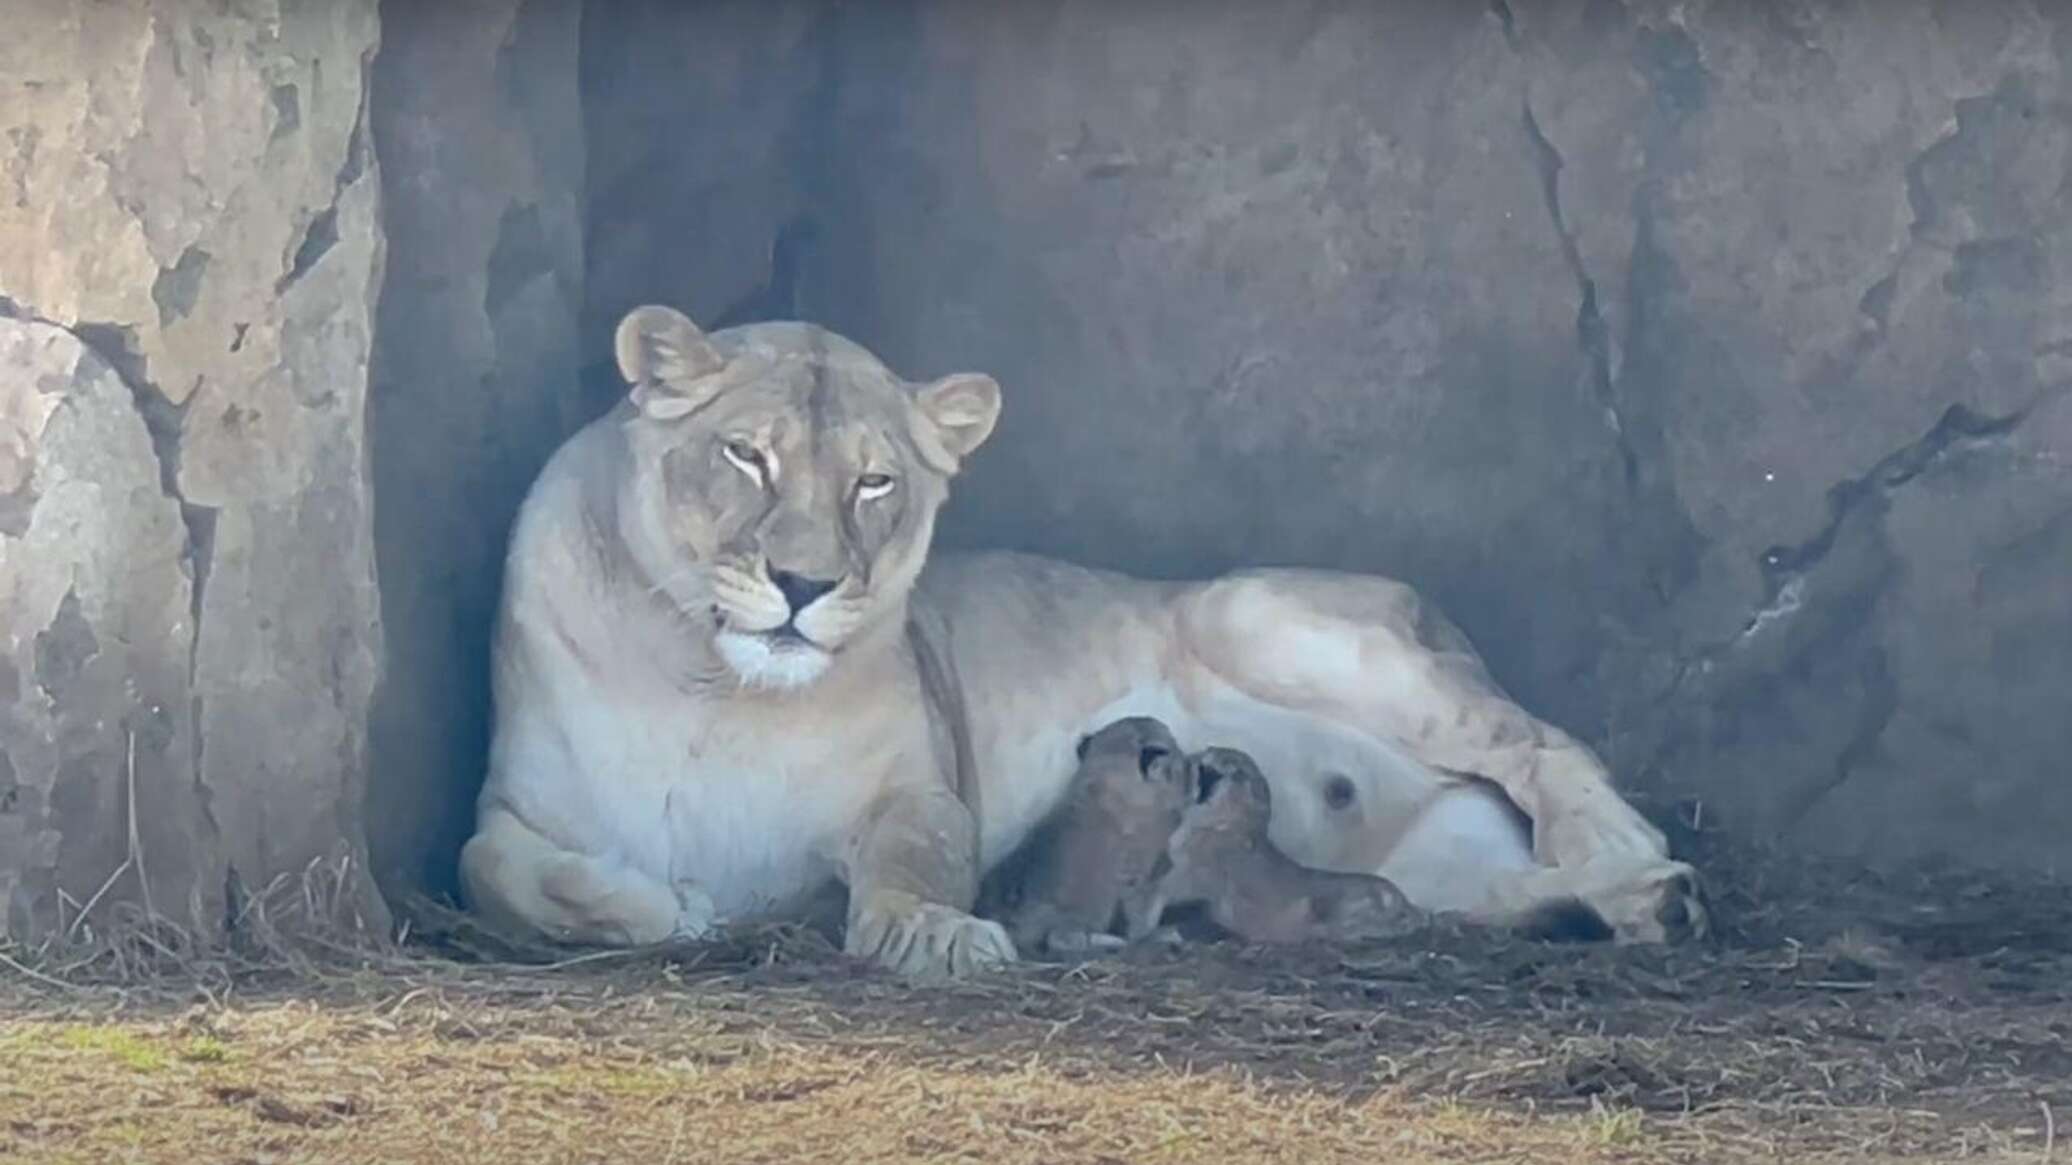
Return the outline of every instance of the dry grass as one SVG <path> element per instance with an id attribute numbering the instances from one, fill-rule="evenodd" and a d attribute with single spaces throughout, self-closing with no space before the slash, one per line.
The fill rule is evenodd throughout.
<path id="1" fill-rule="evenodd" d="M 747 1013 L 763 1001 L 752 992 L 654 987 L 614 1001 L 597 994 L 495 1003 L 455 995 L 452 985 L 371 1002 L 293 1000 L 198 1008 L 176 1017 L 108 1016 L 89 1008 L 7 1024 L 0 1045 L 0 1159 L 28 1161 L 242 1161 L 1072 1161 L 1766 1161 L 1787 1145 L 1797 1160 L 1896 1158 L 1941 1123 L 1926 1114 L 1832 1112 L 1810 1138 L 1767 1127 L 1765 1114 L 1657 1115 L 1618 1102 L 1534 1115 L 1529 1108 L 1427 1099 L 1405 1086 L 1350 1092 L 1243 1070 L 1126 1062 L 1070 1044 L 966 1056 L 927 1036 L 911 1040 L 783 999 L 761 1019 Z M 1975 1147 L 2009 1149 L 2009 1138 L 1978 1129 Z"/>
<path id="2" fill-rule="evenodd" d="M 198 951 L 160 934 L 124 955 L 6 950 L 21 971 L 0 970 L 0 1161 L 640 1160 L 1322 1161 L 2043 1161 L 2056 1151 L 2056 1121 L 2072 1109 L 2072 905 L 2061 887 L 1990 885 L 1940 874 L 1918 884 L 1710 853 L 1725 932 L 1718 944 L 1676 951 L 1546 947 L 1460 932 L 1350 949 L 1265 950 L 1218 944 L 1073 966 L 1036 964 L 964 984 L 917 988 L 849 964 L 811 929 L 767 927 L 672 951 L 578 957 L 544 965 L 447 924 L 413 947 Z"/>
<path id="3" fill-rule="evenodd" d="M 1704 1149 L 1705 1136 L 1669 1125 L 1658 1135 L 1629 1110 L 1537 1120 L 1454 1105 L 1416 1105 L 1390 1093 L 1349 1101 L 1308 1090 L 1272 1087 L 1230 1071 L 1193 1074 L 1163 1068 L 1091 1072 L 1068 1056 L 1033 1055 L 1018 1066 L 968 1067 L 889 1046 L 859 1047 L 725 1032 L 721 1026 L 657 1013 L 600 1015 L 562 1008 L 516 1014 L 493 1008 L 470 1016 L 464 1036 L 432 1005 L 395 1012 L 275 1003 L 192 1021 L 22 1023 L 0 1040 L 0 1102 L 9 1114 L 0 1151 L 49 1161 L 187 1160 L 206 1147 L 215 1160 L 838 1161 L 1460 1161 L 1559 1156 L 1577 1162 L 1632 1160 L 1640 1146 Z"/>

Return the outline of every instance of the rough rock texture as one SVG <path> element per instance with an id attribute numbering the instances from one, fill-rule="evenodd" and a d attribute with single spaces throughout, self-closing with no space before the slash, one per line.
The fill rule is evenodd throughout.
<path id="1" fill-rule="evenodd" d="M 2072 108 L 2066 101 L 2068 25 L 2059 5 L 1908 3 L 1854 12 L 1824 5 L 1636 5 L 1630 16 L 1588 7 L 1514 5 L 1510 32 L 1529 76 L 1529 102 L 1553 167 L 1551 194 L 1600 305 L 1612 407 L 1652 445 L 1646 459 L 1687 530 L 1663 574 L 1679 581 L 1637 655 L 1622 718 L 1643 729 L 1621 758 L 1743 821 L 1869 857 L 1941 852 L 2058 870 L 2069 855 L 2071 724 L 2036 712 L 2072 678 L 2072 609 L 2052 597 L 2072 563 L 2072 486 L 2062 400 L 2072 383 Z"/>
<path id="2" fill-rule="evenodd" d="M 197 867 L 187 855 L 210 853 L 218 844 L 195 778 L 191 708 L 192 590 L 179 504 L 162 491 L 150 436 L 131 392 L 113 368 L 67 330 L 47 323 L 0 317 L 0 496 L 7 499 L 0 535 L 0 617 L 8 631 L 0 653 L 0 904 L 7 906 L 6 930 L 27 930 L 33 914 L 53 912 L 60 886 L 84 902 L 130 855 L 132 822 L 150 891 L 171 906 L 184 906 L 194 891 L 220 889 L 221 871 Z M 143 885 L 132 874 L 121 889 L 135 895 Z"/>
<path id="3" fill-rule="evenodd" d="M 1873 859 L 1936 854 L 2058 870 L 2072 852 L 2072 720 L 2060 711 L 2072 678 L 2072 441 L 2065 394 L 2072 390 L 2072 14 L 2039 0 L 1880 4 L 1554 0 L 1471 5 L 974 3 L 921 0 L 898 5 L 617 6 L 585 34 L 592 175 L 589 348 L 624 306 L 657 297 L 698 313 L 798 314 L 850 332 L 914 377 L 974 366 L 999 374 L 1009 392 L 1000 434 L 974 465 L 943 528 L 946 542 L 1024 547 L 1162 575 L 1285 562 L 1384 570 L 1422 585 L 1459 619 L 1521 698 L 1604 748 L 1631 787 L 1703 803 L 1707 820 Z"/>
<path id="4" fill-rule="evenodd" d="M 214 931 L 252 894 L 319 861 L 349 872 L 339 905 L 378 925 L 359 835 L 366 718 L 379 635 L 362 427 L 372 294 L 381 261 L 376 177 L 362 125 L 366 69 L 378 41 L 372 3 L 218 6 L 46 1 L 11 12 L 0 53 L 0 281 L 8 316 L 0 357 L 0 714 L 0 900 L 8 929 L 32 930 L 60 918 L 60 894 L 85 903 L 119 870 L 107 901 L 145 899 L 160 912 Z"/>
<path id="5" fill-rule="evenodd" d="M 371 124 L 383 171 L 388 260 L 377 319 L 371 410 L 375 519 L 386 649 L 384 674 L 372 721 L 368 820 L 376 872 L 386 889 L 449 888 L 455 854 L 470 828 L 488 740 L 487 660 L 505 540 L 523 492 L 558 441 L 605 406 L 585 404 L 578 389 L 576 332 L 582 299 L 581 193 L 584 170 L 577 82 L 579 0 L 481 0 L 437 4 L 392 0 L 382 8 L 384 48 L 374 66 Z"/>
<path id="6" fill-rule="evenodd" d="M 801 300 L 800 274 L 819 254 L 829 169 L 840 161 L 826 137 L 834 129 L 828 79 L 842 68 L 843 38 L 818 4 L 732 0 L 698 6 L 695 14 L 673 0 L 620 0 L 585 11 L 581 66 L 588 167 L 586 254 L 588 268 L 610 278 L 587 288 L 583 341 L 587 381 L 598 394 L 624 391 L 611 366 L 612 330 L 629 309 L 651 301 L 677 305 L 708 327 L 768 318 L 806 318 L 813 309 Z M 853 239 L 856 221 L 847 219 L 844 235 Z"/>

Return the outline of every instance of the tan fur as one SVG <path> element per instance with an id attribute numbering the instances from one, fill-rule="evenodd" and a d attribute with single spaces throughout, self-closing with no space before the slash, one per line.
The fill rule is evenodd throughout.
<path id="1" fill-rule="evenodd" d="M 1503 918 L 1563 896 L 1586 901 L 1627 941 L 1702 932 L 1704 916 L 1689 867 L 1667 860 L 1662 837 L 1619 798 L 1590 751 L 1505 698 L 1461 637 L 1401 583 L 1320 571 L 1252 571 L 1201 584 L 1150 583 L 1019 554 L 929 555 L 934 518 L 960 465 L 988 436 L 999 413 L 999 386 L 979 374 L 908 384 L 859 346 L 808 324 L 756 324 L 707 336 L 676 311 L 650 306 L 628 314 L 616 343 L 628 400 L 569 440 L 536 480 L 513 532 L 494 658 L 496 725 L 476 833 L 462 852 L 463 885 L 483 916 L 578 943 L 637 944 L 701 933 L 717 921 L 791 915 L 836 879 L 849 885 L 848 950 L 907 973 L 956 973 L 1015 956 L 1006 931 L 969 914 L 980 873 L 1020 844 L 1063 798 L 1080 736 L 1123 715 L 1158 715 L 1186 745 L 1228 741 L 1259 757 L 1275 787 L 1274 841 L 1302 864 L 1471 890 L 1470 914 Z M 1434 848 L 1402 829 L 1447 781 L 1444 769 L 1483 776 L 1531 819 L 1531 833 Z M 1340 775 L 1354 787 L 1342 804 L 1321 794 Z M 937 657 L 924 676 L 916 646 Z"/>
<path id="2" fill-rule="evenodd" d="M 1249 942 L 1266 943 L 1392 938 L 1415 932 L 1427 921 L 1391 881 L 1372 875 L 1324 871 L 1305 867 L 1286 856 L 1268 839 L 1272 794 L 1254 760 L 1239 750 L 1211 747 L 1189 759 L 1202 792 L 1198 803 L 1189 807 L 1169 841 L 1170 869 L 1158 882 L 1151 909 L 1155 916 L 1170 907 L 1203 904 L 1214 924 Z"/>
<path id="3" fill-rule="evenodd" d="M 1047 949 L 1057 954 L 1115 947 L 1148 934 L 1155 925 L 1155 875 L 1191 795 L 1188 761 L 1169 729 L 1155 718 L 1130 716 L 1105 726 L 1084 741 L 1081 758 L 1063 802 L 1028 843 L 1030 855 L 1009 929 L 1020 950 Z M 1123 920 L 1123 936 L 1112 935 L 1111 926 L 1119 912 Z"/>

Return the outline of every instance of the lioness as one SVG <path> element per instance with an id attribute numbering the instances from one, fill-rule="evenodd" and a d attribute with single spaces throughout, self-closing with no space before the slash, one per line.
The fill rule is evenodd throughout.
<path id="1" fill-rule="evenodd" d="M 1061 797 L 1080 736 L 1123 715 L 1156 715 L 1185 742 L 1240 746 L 1272 773 L 1275 842 L 1303 865 L 1386 875 L 1421 905 L 1506 920 L 1549 900 L 1579 898 L 1624 941 L 1682 939 L 1706 926 L 1693 871 L 1667 857 L 1664 837 L 1616 794 L 1591 751 L 1506 698 L 1464 638 L 1404 584 L 1376 577 L 1307 570 L 1254 570 L 1195 585 L 1148 582 L 1020 554 L 928 555 L 934 520 L 954 474 L 995 428 L 1001 390 L 981 373 L 906 384 L 862 347 L 812 325 L 764 322 L 705 335 L 678 311 L 649 305 L 628 313 L 614 343 L 628 398 L 558 450 L 530 490 L 512 535 L 494 654 L 495 730 L 476 832 L 460 855 L 464 889 L 483 916 L 583 944 L 646 944 L 732 920 L 785 914 L 836 878 L 848 886 L 846 949 L 906 973 L 959 973 L 1016 955 L 1006 931 L 969 913 L 981 870 L 1013 850 Z M 1457 772 L 1486 777 L 1530 822 L 1529 834 L 1502 816 L 1422 812 Z"/>
<path id="2" fill-rule="evenodd" d="M 1281 852 L 1268 837 L 1273 805 L 1268 781 L 1251 757 L 1235 749 L 1210 747 L 1188 759 L 1194 776 L 1194 797 L 1168 841 L 1169 867 L 1156 884 L 1145 912 L 1155 920 L 1169 907 L 1203 904 L 1211 921 L 1223 930 L 1254 943 L 1287 943 L 1321 939 L 1349 940 L 1399 937 L 1419 930 L 1427 920 L 1392 882 L 1368 873 L 1318 870 L 1300 865 Z"/>
<path id="3" fill-rule="evenodd" d="M 1125 717 L 1101 728 L 1078 743 L 1079 766 L 1069 781 L 1063 803 L 1035 832 L 1015 907 L 1009 913 L 1010 934 L 1022 954 L 1040 948 L 1059 953 L 1115 948 L 1150 933 L 1157 921 L 1155 878 L 1195 787 L 1189 759 L 1164 723 L 1149 717 Z M 1122 936 L 1112 933 L 1120 915 Z"/>

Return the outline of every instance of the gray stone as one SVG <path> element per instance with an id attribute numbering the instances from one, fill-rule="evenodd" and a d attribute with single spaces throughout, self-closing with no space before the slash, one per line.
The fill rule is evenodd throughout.
<path id="1" fill-rule="evenodd" d="M 0 200 L 0 296 L 15 306 L 4 390 L 11 436 L 0 440 L 0 549 L 11 577 L 8 614 L 17 724 L 6 735 L 17 820 L 0 829 L 11 928 L 57 920 L 59 894 L 86 902 L 127 858 L 130 792 L 153 909 L 210 933 L 222 928 L 233 881 L 256 893 L 320 864 L 344 874 L 337 902 L 347 921 L 382 922 L 367 878 L 360 823 L 368 703 L 375 674 L 378 625 L 363 427 L 372 298 L 381 261 L 376 174 L 362 123 L 366 71 L 378 39 L 370 1 L 273 10 L 47 1 L 13 14 L 0 54 L 7 186 Z M 144 897 L 132 870 L 107 899 Z"/>
<path id="2" fill-rule="evenodd" d="M 818 258 L 816 212 L 826 213 L 822 192 L 841 154 L 831 146 L 829 73 L 842 67 L 844 43 L 823 2 L 728 0 L 688 9 L 673 0 L 619 0 L 605 9 L 593 6 L 583 24 L 582 63 L 587 185 L 585 202 L 587 267 L 610 277 L 586 288 L 583 347 L 598 392 L 621 390 L 609 361 L 612 331 L 627 311 L 646 302 L 674 304 L 707 325 L 802 314 L 811 309 L 797 298 L 799 268 Z M 789 228 L 785 271 L 774 271 L 775 239 Z"/>
<path id="3" fill-rule="evenodd" d="M 1924 853 L 1961 857 L 1989 854 L 1995 861 L 2072 874 L 2064 826 L 2072 817 L 2072 718 L 2065 715 L 2065 694 L 2072 689 L 2072 607 L 2065 590 L 2072 567 L 2072 398 L 2061 394 L 2002 434 L 1957 445 L 1893 498 L 1884 524 L 1902 569 L 1882 600 L 1876 625 L 1859 658 L 1876 668 L 1879 720 L 1868 718 L 1823 782 L 1806 791 L 1800 832 L 1845 852 L 1881 859 Z"/>
<path id="4" fill-rule="evenodd" d="M 2072 501 L 2029 414 L 2072 388 L 2065 360 L 2072 211 L 2064 191 L 2072 149 L 2063 31 L 2036 5 L 1907 3 L 1862 13 L 1816 5 L 1512 5 L 1532 110 L 1561 166 L 1556 191 L 1605 314 L 1612 397 L 1671 520 L 1686 536 L 1652 551 L 1669 587 L 1658 624 L 1635 623 L 1643 647 L 1599 667 L 1626 670 L 1613 720 L 1634 730 L 1611 749 L 1633 778 L 1706 803 L 1745 828 L 1865 857 L 1900 859 L 1938 852 L 2055 869 L 2049 845 L 1997 846 L 1990 838 L 2072 818 L 2050 734 L 2015 731 L 1948 687 L 1990 692 L 2001 682 L 1992 666 L 1951 673 L 2023 600 L 1974 609 L 1943 581 L 1959 558 L 1993 555 L 2009 506 L 2062 514 Z M 1887 739 L 1920 714 L 1973 741 L 1970 761 Z M 2003 802 L 1997 822 L 1973 800 L 1995 782 L 2023 788 L 2026 808 Z M 2071 663 L 2025 682 L 2062 687 Z M 1950 519 L 1942 529 L 1917 524 L 1924 505 Z"/>
<path id="5" fill-rule="evenodd" d="M 8 931 L 57 920 L 60 889 L 82 904 L 119 872 L 111 893 L 139 899 L 146 889 L 170 910 L 184 911 L 191 898 L 221 890 L 219 845 L 193 770 L 190 657 L 194 636 L 185 531 L 176 501 L 161 492 L 150 436 L 128 389 L 111 367 L 69 332 L 49 323 L 0 317 L 0 485 L 23 500 L 24 523 L 0 539 L 0 856 L 0 904 Z"/>

